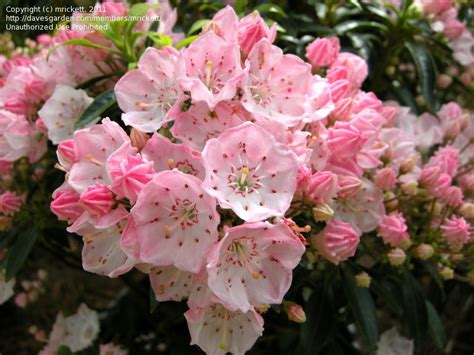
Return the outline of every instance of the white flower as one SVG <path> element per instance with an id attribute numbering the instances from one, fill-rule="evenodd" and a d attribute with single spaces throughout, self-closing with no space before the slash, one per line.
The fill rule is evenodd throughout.
<path id="1" fill-rule="evenodd" d="M 71 351 L 76 352 L 85 349 L 91 345 L 98 335 L 100 328 L 99 320 L 97 312 L 88 308 L 86 304 L 81 304 L 76 314 L 73 315 L 65 319 L 66 333 L 63 344 L 69 347 Z"/>
<path id="2" fill-rule="evenodd" d="M 4 274 L 0 272 L 0 305 L 4 303 L 10 298 L 14 295 L 13 286 L 14 288 L 15 283 L 15 279 L 11 279 L 10 281 L 6 282 L 5 280 L 5 276 Z"/>
<path id="3" fill-rule="evenodd" d="M 395 327 L 387 331 L 382 334 L 377 345 L 377 355 L 409 355 L 413 354 L 414 350 L 414 346 L 413 341 L 401 336 Z"/>

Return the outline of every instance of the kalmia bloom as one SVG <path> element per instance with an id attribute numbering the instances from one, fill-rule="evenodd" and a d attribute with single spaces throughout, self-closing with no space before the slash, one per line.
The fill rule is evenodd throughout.
<path id="1" fill-rule="evenodd" d="M 6 215 L 12 215 L 16 213 L 20 208 L 22 203 L 22 199 L 20 195 L 19 197 L 15 192 L 8 191 L 1 194 L 0 195 L 0 212 Z"/>
<path id="2" fill-rule="evenodd" d="M 306 56 L 314 68 L 324 67 L 332 64 L 337 58 L 339 54 L 340 49 L 340 45 L 339 40 L 336 36 L 332 38 L 318 38 L 306 47 Z"/>
<path id="3" fill-rule="evenodd" d="M 453 216 L 447 220 L 441 226 L 442 234 L 446 241 L 452 249 L 457 251 L 461 249 L 464 244 L 470 240 L 470 226 L 463 217 L 459 217 Z"/>
<path id="4" fill-rule="evenodd" d="M 214 138 L 208 141 L 203 152 L 203 160 L 206 171 L 206 177 L 203 183 L 204 189 L 212 196 L 216 198 L 221 207 L 232 209 L 238 216 L 247 221 L 258 221 L 274 216 L 282 216 L 289 207 L 296 188 L 297 162 L 294 154 L 281 144 L 276 142 L 271 134 L 259 127 L 251 123 L 245 123 L 237 127 L 225 131 L 218 138 Z"/>
<path id="5" fill-rule="evenodd" d="M 381 221 L 378 227 L 378 235 L 382 237 L 384 242 L 385 243 L 395 247 L 399 246 L 404 241 L 408 240 L 409 236 L 407 230 L 406 222 L 402 214 L 398 212 L 394 212 L 389 215 L 384 216 Z"/>
<path id="6" fill-rule="evenodd" d="M 301 241 L 296 237 L 291 229 L 284 223 L 273 225 L 266 222 L 258 222 L 254 223 L 245 223 L 239 226 L 226 229 L 224 238 L 215 246 L 210 255 L 207 267 L 209 275 L 208 285 L 216 296 L 232 309 L 237 309 L 243 312 L 248 312 L 254 306 L 265 304 L 278 304 L 282 302 L 283 297 L 291 285 L 292 271 L 298 264 L 305 249 Z"/>
<path id="7" fill-rule="evenodd" d="M 320 254 L 334 264 L 338 265 L 342 261 L 344 261 L 355 255 L 359 241 L 359 236 L 353 229 L 350 224 L 334 219 L 325 227 L 321 233 L 312 237 L 312 242 Z"/>
<path id="8" fill-rule="evenodd" d="M 163 266 L 174 265 L 183 270 L 197 273 L 203 265 L 204 258 L 212 244 L 217 241 L 217 226 L 219 222 L 219 216 L 216 211 L 215 201 L 200 187 L 201 181 L 195 177 L 175 170 L 159 172 L 140 192 L 136 203 L 131 210 L 131 218 L 122 237 L 121 244 L 125 251 L 137 260 L 157 266 Z"/>

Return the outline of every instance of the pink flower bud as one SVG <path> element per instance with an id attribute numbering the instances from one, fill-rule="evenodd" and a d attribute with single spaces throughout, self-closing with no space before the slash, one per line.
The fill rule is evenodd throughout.
<path id="1" fill-rule="evenodd" d="M 388 168 L 384 168 L 377 171 L 374 178 L 375 185 L 379 188 L 383 190 L 388 190 L 394 187 L 397 181 L 397 178 L 395 173 L 392 169 L 387 167 Z"/>
<path id="2" fill-rule="evenodd" d="M 342 261 L 344 261 L 355 255 L 360 239 L 358 234 L 354 230 L 350 224 L 337 220 L 333 220 L 326 225 L 326 226 L 320 233 L 312 237 L 312 242 L 315 246 L 320 254 L 331 262 L 337 265 Z"/>
<path id="3" fill-rule="evenodd" d="M 420 2 L 424 13 L 427 14 L 437 14 L 443 12 L 448 9 L 452 6 L 451 1 L 452 0 L 421 0 Z"/>
<path id="4" fill-rule="evenodd" d="M 406 259 L 406 255 L 404 251 L 400 248 L 395 248 L 391 250 L 390 250 L 388 254 L 387 254 L 389 262 L 392 266 L 398 266 L 402 265 L 405 261 Z"/>
<path id="5" fill-rule="evenodd" d="M 428 191 L 434 196 L 439 198 L 443 196 L 444 195 L 446 190 L 451 186 L 452 179 L 451 178 L 448 174 L 442 173 L 436 182 L 433 186 L 428 186 Z"/>
<path id="6" fill-rule="evenodd" d="M 48 129 L 45 124 L 43 119 L 39 118 L 35 121 L 35 126 L 38 131 L 44 134 L 47 134 L 48 130 Z"/>
<path id="7" fill-rule="evenodd" d="M 442 231 L 442 235 L 452 250 L 457 251 L 461 249 L 463 245 L 469 241 L 470 237 L 470 225 L 464 218 L 460 217 L 453 216 L 450 218 L 445 220 L 444 224 L 440 227 Z"/>
<path id="8" fill-rule="evenodd" d="M 88 211 L 97 216 L 102 216 L 109 212 L 112 208 L 115 203 L 115 200 L 113 195 L 109 188 L 105 185 L 101 184 L 98 184 L 89 186 L 81 193 L 80 198 L 80 202 L 83 207 Z"/>
<path id="9" fill-rule="evenodd" d="M 460 77 L 460 79 L 464 85 L 469 86 L 471 83 L 473 79 L 473 78 L 470 73 L 466 71 L 467 72 L 462 73 Z"/>
<path id="10" fill-rule="evenodd" d="M 330 201 L 336 194 L 338 190 L 337 175 L 331 172 L 327 171 L 318 172 L 312 176 L 308 184 L 307 191 L 307 196 L 313 201 L 317 203 L 326 203 Z"/>
<path id="11" fill-rule="evenodd" d="M 395 247 L 399 246 L 404 241 L 410 239 L 407 230 L 406 221 L 400 212 L 394 212 L 389 215 L 384 215 L 378 227 L 378 235 L 382 237 L 385 244 L 389 244 Z"/>
<path id="12" fill-rule="evenodd" d="M 58 146 L 57 149 L 57 154 L 59 163 L 65 168 L 69 169 L 76 161 L 74 146 L 74 140 L 72 139 L 62 141 Z"/>
<path id="13" fill-rule="evenodd" d="M 0 195 L 0 212 L 8 216 L 8 215 L 12 215 L 16 213 L 20 208 L 22 203 L 22 198 L 15 193 L 15 192 L 8 191 Z"/>
<path id="14" fill-rule="evenodd" d="M 52 38 L 50 35 L 46 34 L 39 34 L 36 39 L 38 43 L 42 45 L 43 46 L 50 46 L 48 45 L 52 44 Z"/>
<path id="15" fill-rule="evenodd" d="M 472 203 L 465 203 L 461 206 L 460 211 L 461 215 L 466 218 L 470 219 L 474 219 L 474 204 Z"/>
<path id="16" fill-rule="evenodd" d="M 439 88 L 444 89 L 450 86 L 452 82 L 452 77 L 446 74 L 441 74 L 437 79 L 437 85 Z"/>
<path id="17" fill-rule="evenodd" d="M 287 315 L 289 320 L 298 323 L 304 323 L 306 320 L 306 316 L 304 311 L 302 307 L 298 304 L 292 302 L 284 301 L 284 309 Z"/>
<path id="18" fill-rule="evenodd" d="M 471 192 L 474 191 L 474 173 L 468 173 L 462 175 L 457 179 L 459 186 L 463 189 Z"/>
<path id="19" fill-rule="evenodd" d="M 339 40 L 336 36 L 331 38 L 318 38 L 308 45 L 306 49 L 306 58 L 310 61 L 311 65 L 315 68 L 323 67 L 331 65 L 337 58 L 339 54 L 340 49 L 340 45 Z"/>
<path id="20" fill-rule="evenodd" d="M 434 249 L 431 245 L 427 244 L 420 244 L 416 249 L 415 255 L 420 259 L 423 260 L 427 260 L 433 256 L 434 254 Z"/>
<path id="21" fill-rule="evenodd" d="M 131 145 L 141 150 L 142 150 L 146 144 L 149 139 L 149 137 L 146 133 L 139 130 L 135 128 L 132 128 L 130 135 Z"/>
<path id="22" fill-rule="evenodd" d="M 340 188 L 337 195 L 338 199 L 349 199 L 355 195 L 361 189 L 362 185 L 361 180 L 354 176 L 348 175 L 338 175 L 338 183 Z"/>
<path id="23" fill-rule="evenodd" d="M 440 168 L 441 173 L 445 173 L 452 177 L 455 176 L 458 170 L 459 162 L 459 155 L 458 150 L 451 146 L 446 146 L 439 149 L 435 154 L 429 161 L 426 167 L 430 167 L 437 166 Z"/>
<path id="24" fill-rule="evenodd" d="M 331 83 L 330 84 L 330 89 L 333 102 L 337 102 L 348 94 L 350 89 L 350 84 L 348 80 L 342 79 L 343 80 L 338 80 Z"/>
<path id="25" fill-rule="evenodd" d="M 401 189 L 404 194 L 408 196 L 413 196 L 417 195 L 418 191 L 418 182 L 416 181 L 409 181 L 401 185 Z"/>
<path id="26" fill-rule="evenodd" d="M 329 130 L 327 142 L 330 149 L 333 154 L 341 158 L 350 158 L 354 156 L 359 152 L 366 141 L 367 140 L 359 129 L 354 125 L 350 123 L 346 122 L 336 122 L 336 124 Z"/>
<path id="27" fill-rule="evenodd" d="M 14 299 L 16 305 L 21 308 L 25 308 L 28 302 L 28 299 L 26 293 L 22 292 L 16 295 Z"/>
<path id="28" fill-rule="evenodd" d="M 276 25 L 273 25 L 270 29 L 268 26 L 256 10 L 254 12 L 242 18 L 240 22 L 238 27 L 238 31 L 237 35 L 240 48 L 244 57 L 246 57 L 255 44 L 263 38 L 267 38 L 270 43 L 274 42 L 276 35 Z"/>
<path id="29" fill-rule="evenodd" d="M 54 200 L 52 201 L 50 206 L 51 210 L 60 220 L 64 220 L 70 222 L 74 222 L 84 211 L 83 207 L 79 204 L 80 196 L 74 191 L 61 191 L 54 195 Z"/>
<path id="30" fill-rule="evenodd" d="M 438 166 L 434 166 L 432 167 L 426 167 L 422 169 L 421 174 L 419 180 L 421 185 L 425 187 L 430 187 L 434 186 L 437 182 L 441 174 L 441 170 Z"/>
<path id="31" fill-rule="evenodd" d="M 451 186 L 446 189 L 441 197 L 441 202 L 442 202 L 449 206 L 453 207 L 457 207 L 461 205 L 464 197 L 462 191 L 459 187 L 455 186 Z"/>

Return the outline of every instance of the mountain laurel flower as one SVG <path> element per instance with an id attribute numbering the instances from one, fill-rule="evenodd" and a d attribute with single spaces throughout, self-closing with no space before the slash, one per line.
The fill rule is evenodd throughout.
<path id="1" fill-rule="evenodd" d="M 437 166 L 433 166 L 431 167 L 424 167 L 421 172 L 419 180 L 420 184 L 424 187 L 428 188 L 433 187 L 437 183 L 439 178 L 441 174 L 441 169 Z"/>
<path id="2" fill-rule="evenodd" d="M 327 204 L 318 204 L 318 205 L 312 208 L 312 214 L 315 221 L 320 222 L 327 221 L 332 219 L 334 215 L 334 212 L 332 208 Z"/>
<path id="3" fill-rule="evenodd" d="M 448 174 L 444 173 L 442 173 L 437 180 L 434 185 L 430 186 L 428 186 L 428 191 L 435 197 L 440 198 L 445 195 L 447 189 L 451 186 L 452 180 L 452 179 Z"/>
<path id="4" fill-rule="evenodd" d="M 292 278 L 292 270 L 298 265 L 305 250 L 302 242 L 285 223 L 271 224 L 267 222 L 255 222 L 224 229 L 225 235 L 209 254 L 207 268 L 209 277 L 208 282 L 209 287 L 216 296 L 232 309 L 237 309 L 243 312 L 251 310 L 253 306 L 264 304 L 279 304 L 283 301 L 283 297 L 290 287 Z"/>
<path id="5" fill-rule="evenodd" d="M 424 261 L 430 259 L 434 254 L 434 249 L 431 245 L 422 243 L 415 249 L 415 256 Z"/>
<path id="6" fill-rule="evenodd" d="M 74 140 L 72 139 L 67 139 L 60 142 L 57 147 L 57 155 L 59 163 L 63 169 L 69 171 L 71 167 L 76 161 L 74 147 Z"/>
<path id="7" fill-rule="evenodd" d="M 337 220 L 331 220 L 322 231 L 322 232 L 312 237 L 312 242 L 320 254 L 334 264 L 337 265 L 342 261 L 354 256 L 360 240 L 359 236 L 355 231 L 350 224 Z"/>
<path id="8" fill-rule="evenodd" d="M 440 201 L 451 207 L 459 207 L 463 202 L 464 196 L 462 191 L 460 187 L 455 186 L 451 186 L 449 187 L 448 187 L 440 198 Z"/>
<path id="9" fill-rule="evenodd" d="M 71 223 L 76 221 L 84 212 L 84 207 L 79 204 L 80 200 L 80 195 L 72 189 L 64 189 L 58 188 L 53 194 L 53 200 L 50 206 L 51 211 L 58 217 L 58 219 L 67 221 Z"/>
<path id="10" fill-rule="evenodd" d="M 426 167 L 431 167 L 436 166 L 440 168 L 441 173 L 446 173 L 451 177 L 455 176 L 458 170 L 459 164 L 459 155 L 458 150 L 451 146 L 446 146 L 439 149 L 435 154 L 429 161 Z"/>
<path id="11" fill-rule="evenodd" d="M 395 173 L 392 169 L 387 167 L 387 168 L 380 169 L 376 171 L 374 179 L 375 185 L 379 188 L 383 190 L 387 190 L 392 189 L 395 185 L 397 181 L 397 178 Z"/>
<path id="12" fill-rule="evenodd" d="M 275 40 L 276 34 L 276 24 L 275 22 L 270 29 L 263 19 L 256 10 L 254 12 L 242 18 L 238 26 L 238 30 L 237 35 L 239 46 L 244 58 L 246 57 L 255 44 L 265 37 L 271 44 Z"/>
<path id="13" fill-rule="evenodd" d="M 295 155 L 285 146 L 276 142 L 272 135 L 262 128 L 254 124 L 248 122 L 227 130 L 218 137 L 208 141 L 203 151 L 202 156 L 206 172 L 206 177 L 203 183 L 203 187 L 211 196 L 215 197 L 221 207 L 231 209 L 241 218 L 250 222 L 263 220 L 275 216 L 283 216 L 289 207 L 296 189 L 297 163 Z"/>
<path id="14" fill-rule="evenodd" d="M 338 175 L 339 190 L 336 196 L 340 199 L 349 199 L 359 192 L 362 187 L 362 181 L 358 178 L 354 176 L 350 175 Z"/>
<path id="15" fill-rule="evenodd" d="M 450 218 L 446 219 L 444 223 L 441 226 L 442 235 L 452 250 L 459 251 L 465 243 L 466 244 L 470 239 L 470 225 L 464 218 L 460 217 L 453 216 Z"/>
<path id="16" fill-rule="evenodd" d="M 289 320 L 298 323 L 304 323 L 306 320 L 306 315 L 303 308 L 298 304 L 294 303 L 295 302 L 284 301 L 283 303 L 283 307 L 287 315 Z"/>
<path id="17" fill-rule="evenodd" d="M 402 265 L 405 261 L 406 259 L 406 255 L 404 251 L 400 248 L 394 248 L 389 251 L 387 255 L 389 263 L 393 266 L 398 266 Z"/>
<path id="18" fill-rule="evenodd" d="M 339 54 L 340 50 L 340 45 L 339 40 L 336 36 L 331 38 L 317 38 L 311 43 L 306 47 L 306 57 L 314 68 L 326 67 L 332 64 L 337 58 Z"/>
<path id="19" fill-rule="evenodd" d="M 337 180 L 337 175 L 329 171 L 321 171 L 312 175 L 308 183 L 306 194 L 309 199 L 314 202 L 318 204 L 323 204 L 328 202 L 334 197 L 335 197 L 339 187 Z"/>
<path id="20" fill-rule="evenodd" d="M 97 215 L 102 216 L 109 212 L 112 208 L 115 203 L 115 200 L 113 194 L 107 185 L 99 184 L 89 186 L 81 193 L 80 198 L 80 202 L 83 207 L 92 213 Z"/>
<path id="21" fill-rule="evenodd" d="M 384 243 L 389 244 L 394 247 L 400 246 L 401 243 L 409 238 L 405 219 L 400 212 L 394 212 L 389 215 L 385 215 L 382 219 L 378 227 L 378 235 L 383 238 Z"/>
<path id="22" fill-rule="evenodd" d="M 23 201 L 22 197 L 20 196 L 15 192 L 9 191 L 7 191 L 2 194 L 0 194 L 0 212 L 8 216 L 14 214 L 19 211 Z"/>

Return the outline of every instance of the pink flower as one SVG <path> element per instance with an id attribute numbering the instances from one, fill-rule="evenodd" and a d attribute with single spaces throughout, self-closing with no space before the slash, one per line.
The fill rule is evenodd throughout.
<path id="1" fill-rule="evenodd" d="M 74 147 L 74 140 L 72 139 L 66 139 L 68 140 L 63 140 L 57 147 L 57 155 L 59 163 L 63 168 L 69 171 L 71 167 L 76 161 Z"/>
<path id="2" fill-rule="evenodd" d="M 289 207 L 296 188 L 297 162 L 293 153 L 285 146 L 276 142 L 272 135 L 260 127 L 248 122 L 225 131 L 218 138 L 214 138 L 208 141 L 203 152 L 203 159 L 206 170 L 206 177 L 203 183 L 203 187 L 209 194 L 217 199 L 220 206 L 224 208 L 230 208 L 241 218 L 247 221 L 258 221 L 274 216 L 282 216 Z"/>
<path id="3" fill-rule="evenodd" d="M 17 195 L 16 193 L 11 191 L 7 191 L 2 194 L 0 194 L 0 212 L 1 212 L 6 215 L 12 215 L 19 211 L 23 201 L 22 200 L 21 196 Z"/>
<path id="4" fill-rule="evenodd" d="M 337 177 L 337 175 L 329 171 L 322 171 L 316 173 L 312 175 L 308 183 L 307 190 L 307 195 L 310 199 L 316 203 L 320 204 L 329 202 L 335 196 L 338 191 L 339 187 Z"/>
<path id="5" fill-rule="evenodd" d="M 122 146 L 109 156 L 106 163 L 106 167 L 111 183 L 111 188 L 113 192 L 117 194 L 117 199 L 127 198 L 133 203 L 135 202 L 139 193 L 142 189 L 152 178 L 154 173 L 153 166 L 153 162 L 145 161 L 140 154 L 136 154 L 136 148 L 131 147 L 130 143 L 126 142 Z"/>
<path id="6" fill-rule="evenodd" d="M 424 13 L 427 14 L 435 14 L 440 13 L 447 10 L 448 9 L 452 6 L 451 0 L 417 0 L 421 5 Z"/>
<path id="7" fill-rule="evenodd" d="M 457 217 L 453 215 L 451 218 L 445 220 L 444 224 L 440 227 L 442 231 L 443 236 L 446 241 L 453 250 L 458 251 L 462 248 L 462 246 L 470 240 L 470 225 L 465 219 L 461 217 Z"/>
<path id="8" fill-rule="evenodd" d="M 344 261 L 355 255 L 359 241 L 359 237 L 350 224 L 335 219 L 330 222 L 325 227 L 322 232 L 312 237 L 312 242 L 316 247 L 319 253 L 331 262 L 337 265 L 342 261 Z"/>
<path id="9" fill-rule="evenodd" d="M 306 116 L 304 121 L 310 123 L 322 120 L 329 116 L 333 111 L 335 107 L 332 96 L 331 97 L 332 90 L 331 86 L 327 80 L 315 75 L 312 80 L 309 90 L 307 100 L 305 104 L 306 113 L 305 116 Z"/>
<path id="10" fill-rule="evenodd" d="M 464 195 L 463 194 L 461 188 L 460 188 L 456 186 L 449 186 L 444 192 L 441 197 L 441 202 L 442 202 L 449 206 L 454 207 L 459 207 L 463 202 Z"/>
<path id="11" fill-rule="evenodd" d="M 87 210 L 92 213 L 97 215 L 102 216 L 109 212 L 112 208 L 115 203 L 115 200 L 113 195 L 109 188 L 105 185 L 101 184 L 97 184 L 89 186 L 81 193 L 80 198 L 80 202 L 83 207 Z"/>
<path id="12" fill-rule="evenodd" d="M 274 23 L 270 29 L 257 11 L 255 11 L 241 19 L 238 28 L 238 32 L 237 36 L 239 45 L 244 58 L 246 57 L 256 43 L 260 41 L 262 38 L 266 38 L 271 44 L 275 40 L 276 34 L 276 24 Z"/>
<path id="13" fill-rule="evenodd" d="M 186 143 L 190 147 L 201 152 L 208 139 L 214 138 L 227 129 L 237 126 L 244 122 L 245 118 L 242 113 L 243 109 L 237 105 L 232 105 L 228 102 L 220 102 L 212 112 L 204 101 L 193 105 L 190 109 L 183 113 L 176 119 L 171 131 L 174 137 L 178 138 Z"/>
<path id="14" fill-rule="evenodd" d="M 208 276 L 208 284 L 213 293 L 231 309 L 237 309 L 243 312 L 251 310 L 253 306 L 258 306 L 264 304 L 279 304 L 283 301 L 283 297 L 291 285 L 292 271 L 298 264 L 305 250 L 303 243 L 296 237 L 291 229 L 284 223 L 273 225 L 267 222 L 257 222 L 255 223 L 247 223 L 234 227 L 225 229 L 225 236 L 213 249 L 210 253 L 207 266 Z"/>
<path id="15" fill-rule="evenodd" d="M 253 346 L 257 339 L 263 332 L 263 318 L 253 309 L 244 313 L 237 311 L 233 311 L 226 309 L 221 303 L 213 303 L 208 306 L 203 308 L 193 308 L 187 311 L 185 314 L 191 336 L 191 344 L 195 344 L 208 354 L 214 354 L 223 355 L 227 353 L 239 354 L 243 354 L 249 350 Z"/>
<path id="16" fill-rule="evenodd" d="M 74 133 L 74 154 L 76 162 L 72 165 L 67 182 L 80 194 L 87 186 L 100 183 L 109 185 L 110 181 L 106 171 L 105 164 L 110 155 L 119 148 L 126 142 L 130 144 L 130 139 L 119 125 L 108 118 L 104 118 L 101 123 L 88 128 L 79 130 Z"/>
<path id="17" fill-rule="evenodd" d="M 444 133 L 444 136 L 448 139 L 453 139 L 465 128 L 467 121 L 467 117 L 464 113 L 462 109 L 457 103 L 453 102 L 449 102 L 441 107 L 440 111 L 437 113 L 441 121 L 441 127 Z"/>
<path id="18" fill-rule="evenodd" d="M 58 85 L 50 98 L 46 102 L 38 112 L 38 116 L 43 120 L 48 130 L 48 137 L 54 144 L 58 144 L 62 141 L 67 139 L 72 138 L 75 128 L 75 124 L 86 109 L 94 100 L 87 96 L 86 92 L 82 90 L 77 90 L 69 86 L 62 85 Z"/>
<path id="19" fill-rule="evenodd" d="M 33 147 L 33 139 L 35 132 L 34 126 L 27 121 L 24 116 L 17 115 L 5 110 L 0 110 L 0 160 L 10 161 L 14 161 L 22 157 L 28 156 L 30 154 Z"/>
<path id="20" fill-rule="evenodd" d="M 349 122 L 340 122 L 338 121 L 329 131 L 327 143 L 333 155 L 337 156 L 339 158 L 347 158 L 354 157 L 361 150 L 367 139 L 359 129 L 353 124 Z"/>
<path id="21" fill-rule="evenodd" d="M 358 193 L 358 192 L 362 187 L 362 181 L 358 178 L 354 176 L 348 175 L 338 175 L 338 183 L 340 187 L 338 192 L 337 197 L 342 200 L 350 199 L 351 198 Z"/>
<path id="22" fill-rule="evenodd" d="M 451 185 L 452 179 L 448 174 L 444 173 L 442 173 L 433 185 L 428 185 L 427 188 L 430 193 L 434 196 L 438 198 L 442 197 L 446 192 L 446 191 Z"/>
<path id="23" fill-rule="evenodd" d="M 14 301 L 17 306 L 21 308 L 25 308 L 27 306 L 28 300 L 27 294 L 23 292 L 22 292 L 20 293 L 19 293 L 15 296 Z"/>
<path id="24" fill-rule="evenodd" d="M 431 167 L 424 167 L 421 172 L 419 180 L 422 185 L 426 187 L 433 187 L 438 181 L 441 175 L 441 170 L 439 166 L 433 166 Z"/>
<path id="25" fill-rule="evenodd" d="M 173 118 L 179 111 L 179 104 L 178 100 L 181 95 L 181 90 L 177 82 L 177 78 L 179 74 L 178 63 L 178 53 L 173 47 L 165 47 L 161 49 L 148 48 L 141 57 L 138 63 L 138 69 L 130 71 L 123 76 L 115 86 L 115 92 L 119 106 L 125 113 L 121 116 L 124 123 L 145 132 L 153 132 L 160 128 L 163 123 Z"/>
<path id="26" fill-rule="evenodd" d="M 409 236 L 407 230 L 406 222 L 402 214 L 398 212 L 394 212 L 389 215 L 385 215 L 382 219 L 378 227 L 378 235 L 382 237 L 385 244 L 389 244 L 394 247 L 398 246 L 404 241 L 409 239 Z"/>
<path id="27" fill-rule="evenodd" d="M 290 127 L 298 124 L 305 113 L 304 106 L 312 78 L 309 65 L 296 56 L 289 54 L 284 55 L 281 49 L 273 45 L 266 39 L 262 39 L 252 48 L 245 65 L 247 74 L 242 83 L 243 96 L 242 103 L 245 108 L 256 116 L 256 120 L 265 119 L 279 121 Z"/>
<path id="28" fill-rule="evenodd" d="M 205 174 L 201 159 L 199 152 L 194 151 L 184 144 L 179 144 L 173 143 L 165 137 L 157 133 L 156 133 L 149 139 L 142 152 L 144 158 L 154 163 L 153 167 L 156 172 L 167 170 L 177 169 L 182 172 L 203 179 Z"/>
<path id="29" fill-rule="evenodd" d="M 340 53 L 335 62 L 331 66 L 328 72 L 328 77 L 330 77 L 333 71 L 337 70 L 337 68 L 343 68 L 346 70 L 346 74 L 343 79 L 347 79 L 352 85 L 353 89 L 360 88 L 368 74 L 368 68 L 367 64 L 364 59 L 354 54 L 350 53 Z"/>
<path id="30" fill-rule="evenodd" d="M 439 149 L 435 154 L 429 161 L 426 167 L 432 167 L 436 166 L 440 168 L 441 173 L 445 173 L 452 177 L 456 175 L 459 165 L 459 155 L 458 150 L 451 146 L 446 146 Z"/>
<path id="31" fill-rule="evenodd" d="M 121 240 L 122 248 L 130 255 L 143 262 L 158 266 L 174 265 L 184 271 L 199 272 L 205 261 L 205 257 L 211 245 L 217 241 L 217 226 L 219 222 L 219 216 L 216 211 L 215 200 L 206 194 L 200 186 L 200 180 L 191 175 L 182 173 L 177 170 L 159 172 L 141 191 L 136 202 L 131 211 L 132 218 L 129 222 Z"/>
<path id="32" fill-rule="evenodd" d="M 442 13 L 439 17 L 439 20 L 443 23 L 444 27 L 443 31 L 447 38 L 451 40 L 454 40 L 461 36 L 461 35 L 465 29 L 465 25 L 457 19 L 457 10 L 453 7 Z"/>
<path id="33" fill-rule="evenodd" d="M 313 68 L 325 67 L 330 65 L 336 61 L 340 51 L 340 45 L 339 40 L 336 36 L 331 38 L 316 38 L 312 43 L 307 46 L 306 51 L 306 57 L 310 62 Z"/>
<path id="34" fill-rule="evenodd" d="M 380 189 L 384 190 L 388 190 L 394 187 L 397 181 L 397 177 L 395 173 L 392 169 L 387 167 L 376 171 L 375 175 L 374 180 L 375 185 Z"/>
<path id="35" fill-rule="evenodd" d="M 79 204 L 80 199 L 80 195 L 70 188 L 59 187 L 53 194 L 53 200 L 50 206 L 52 212 L 61 220 L 65 220 L 69 222 L 73 222 L 77 220 L 82 214 L 84 212 L 84 208 Z"/>
<path id="36" fill-rule="evenodd" d="M 239 19 L 232 6 L 226 6 L 215 14 L 213 18 L 209 22 L 203 29 L 202 34 L 212 31 L 217 35 L 225 40 L 230 43 L 237 43 L 238 39 L 238 35 Z"/>
<path id="37" fill-rule="evenodd" d="M 180 59 L 180 63 L 184 68 L 184 72 L 180 77 L 179 82 L 183 90 L 190 92 L 193 103 L 205 101 L 212 111 L 220 101 L 229 100 L 235 96 L 238 85 L 242 79 L 243 73 L 240 61 L 240 53 L 237 45 L 226 41 L 211 31 L 201 36 L 182 52 Z"/>

